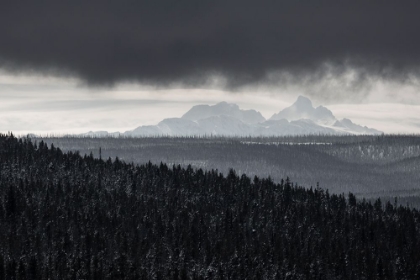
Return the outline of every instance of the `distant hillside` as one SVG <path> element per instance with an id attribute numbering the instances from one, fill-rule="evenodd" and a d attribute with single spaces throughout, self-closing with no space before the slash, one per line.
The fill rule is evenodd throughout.
<path id="1" fill-rule="evenodd" d="M 249 176 L 270 177 L 277 183 L 287 176 L 306 186 L 314 186 L 318 182 L 333 193 L 352 192 L 364 197 L 393 196 L 401 197 L 411 195 L 420 196 L 420 165 L 418 160 L 420 156 L 420 137 L 413 135 L 383 135 L 379 136 L 367 135 L 309 135 L 305 136 L 262 137 L 250 138 L 198 137 L 118 138 L 111 137 L 107 138 L 78 137 L 60 138 L 34 138 L 34 141 L 44 141 L 59 147 L 66 151 L 78 151 L 82 154 L 92 154 L 98 158 L 100 147 L 104 158 L 118 158 L 140 164 L 150 161 L 154 163 L 180 164 L 185 167 L 189 165 L 207 170 L 217 169 L 225 174 L 232 168 L 239 174 L 245 174 Z"/>

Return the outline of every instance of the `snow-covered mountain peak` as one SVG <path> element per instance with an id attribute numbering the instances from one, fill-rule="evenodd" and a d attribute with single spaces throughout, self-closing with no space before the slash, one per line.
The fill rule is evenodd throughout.
<path id="1" fill-rule="evenodd" d="M 148 126 L 141 126 L 131 131 L 127 131 L 122 135 L 131 136 L 160 136 L 164 135 L 177 136 L 208 135 L 239 136 L 270 136 L 293 135 L 316 134 L 381 134 L 382 132 L 363 126 L 357 125 L 350 120 L 345 118 L 340 121 L 336 119 L 331 111 L 325 107 L 321 106 L 314 108 L 310 99 L 299 95 L 296 101 L 291 106 L 284 109 L 267 121 L 258 111 L 252 110 L 241 110 L 238 105 L 225 102 L 221 102 L 214 105 L 198 105 L 194 106 L 180 118 L 172 118 L 164 119 L 156 125 Z M 106 132 L 91 132 L 86 135 L 106 135 Z"/>
<path id="2" fill-rule="evenodd" d="M 235 109 L 239 109 L 239 106 L 238 105 L 233 103 L 229 103 L 225 101 L 223 101 L 218 103 L 212 106 L 215 108 L 221 108 L 226 109 L 224 108 Z"/>
<path id="3" fill-rule="evenodd" d="M 196 121 L 214 116 L 222 116 L 222 115 L 234 117 L 240 120 L 245 123 L 253 124 L 258 123 L 265 121 L 265 118 L 258 112 L 254 110 L 241 110 L 237 104 L 221 102 L 214 105 L 198 105 L 194 106 L 186 113 L 182 117 L 183 119 L 187 119 L 192 121 Z"/>
<path id="4" fill-rule="evenodd" d="M 347 125 L 352 125 L 353 123 L 350 119 L 346 118 L 343 118 L 341 121 L 342 124 Z"/>
<path id="5" fill-rule="evenodd" d="M 311 120 L 316 123 L 326 125 L 332 125 L 336 120 L 332 112 L 325 107 L 321 106 L 314 108 L 310 99 L 303 96 L 299 96 L 295 102 L 291 106 L 284 109 L 277 114 L 275 114 L 270 118 L 273 120 L 288 119 L 286 120 L 291 121 L 303 119 L 307 119 Z"/>
<path id="6" fill-rule="evenodd" d="M 302 96 L 298 96 L 297 100 L 295 102 L 292 106 L 292 107 L 296 107 L 302 110 L 306 110 L 305 109 L 309 110 L 314 109 L 312 103 L 312 102 L 309 98 Z"/>

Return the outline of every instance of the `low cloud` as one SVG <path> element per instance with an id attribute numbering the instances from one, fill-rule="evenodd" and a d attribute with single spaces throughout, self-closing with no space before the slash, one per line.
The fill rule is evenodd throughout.
<path id="1" fill-rule="evenodd" d="M 175 87 L 192 88 L 221 88 L 236 91 L 245 87 L 276 86 L 289 80 L 315 86 L 309 88 L 308 94 L 324 100 L 339 98 L 344 99 L 363 99 L 373 79 L 407 83 L 419 78 L 420 52 L 420 38 L 418 34 L 420 1 L 409 1 L 402 3 L 391 1 L 372 2 L 352 1 L 343 2 L 323 1 L 262 1 L 257 4 L 253 1 L 199 1 L 183 2 L 169 0 L 155 1 L 57 1 L 47 0 L 42 1 L 6 1 L 0 11 L 0 67 L 11 73 L 42 73 L 48 76 L 72 77 L 89 86 L 105 87 L 124 82 L 134 82 L 161 88 Z M 325 89 L 343 88 L 347 89 L 327 94 Z"/>

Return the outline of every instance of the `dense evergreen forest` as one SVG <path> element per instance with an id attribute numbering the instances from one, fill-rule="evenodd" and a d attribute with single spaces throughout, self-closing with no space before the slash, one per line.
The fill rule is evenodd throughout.
<path id="1" fill-rule="evenodd" d="M 27 139 L 18 139 L 10 135 L 0 135 L 0 279 L 420 279 L 420 214 L 417 210 L 395 204 L 357 200 L 353 194 L 331 194 L 324 189 L 298 187 L 287 180 L 275 183 L 269 178 L 252 178 L 230 171 L 225 176 L 214 170 L 205 171 L 177 165 L 151 164 L 136 165 L 118 160 L 96 158 L 92 155 L 80 155 L 76 152 L 64 152 L 43 142 L 35 143 Z"/>
<path id="2" fill-rule="evenodd" d="M 394 197 L 398 197 L 398 203 L 420 208 L 420 135 L 383 135 L 379 136 L 365 135 L 346 135 L 342 136 L 324 135 L 307 135 L 301 136 L 267 137 L 257 138 L 189 137 L 131 138 L 48 137 L 32 139 L 37 142 L 44 141 L 49 145 L 53 144 L 65 151 L 79 151 L 82 155 L 91 153 L 98 159 L 100 148 L 103 157 L 118 157 L 126 162 L 133 162 L 138 165 L 150 161 L 155 164 L 165 163 L 171 166 L 179 164 L 183 167 L 191 166 L 205 170 L 217 169 L 225 175 L 233 168 L 239 175 L 244 174 L 248 176 L 271 177 L 276 184 L 288 176 L 301 185 L 308 187 L 316 186 L 319 181 L 320 186 L 336 194 L 352 192 L 358 196 L 373 199 L 380 197 L 393 203 Z"/>

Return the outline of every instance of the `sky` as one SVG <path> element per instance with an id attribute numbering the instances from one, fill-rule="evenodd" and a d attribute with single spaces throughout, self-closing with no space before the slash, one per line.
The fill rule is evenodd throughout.
<path id="1" fill-rule="evenodd" d="M 419 1 L 299 1 L 220 1 L 176 1 L 172 0 L 138 1 L 58 1 L 5 1 L 0 11 L 0 131 L 20 133 L 80 133 L 92 130 L 125 131 L 145 124 L 155 124 L 166 117 L 179 117 L 195 104 L 214 104 L 221 101 L 236 103 L 242 108 L 258 110 L 267 118 L 293 103 L 299 94 L 309 97 L 315 105 L 324 105 L 332 111 L 337 118 L 350 118 L 356 123 L 379 129 L 387 133 L 420 133 L 420 70 Z"/>

